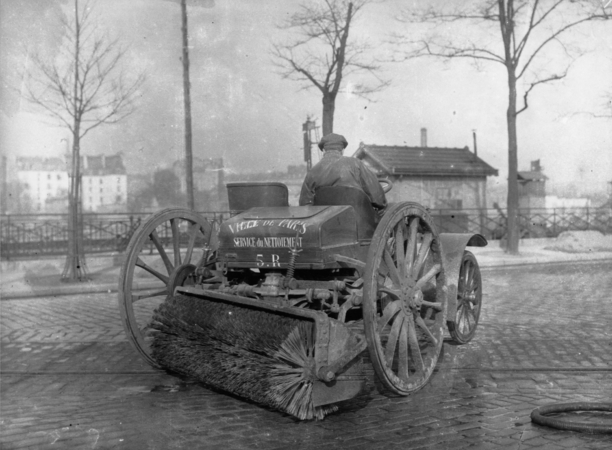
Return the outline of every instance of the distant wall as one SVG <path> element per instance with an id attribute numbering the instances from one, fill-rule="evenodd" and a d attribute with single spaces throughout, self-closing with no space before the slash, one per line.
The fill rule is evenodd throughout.
<path id="1" fill-rule="evenodd" d="M 446 177 L 393 177 L 393 188 L 387 195 L 388 202 L 414 201 L 428 208 L 437 209 L 475 209 L 486 208 L 486 178 Z"/>

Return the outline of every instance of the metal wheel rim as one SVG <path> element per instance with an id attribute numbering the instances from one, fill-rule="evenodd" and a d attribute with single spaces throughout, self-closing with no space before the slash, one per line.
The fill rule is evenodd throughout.
<path id="1" fill-rule="evenodd" d="M 370 246 L 365 276 L 364 297 L 364 323 L 369 352 L 376 373 L 388 389 L 399 395 L 407 395 L 423 387 L 432 375 L 442 347 L 444 326 L 446 322 L 446 290 L 438 236 L 430 216 L 421 205 L 410 203 L 400 203 L 389 210 L 377 228 Z M 395 270 L 388 268 L 394 264 Z M 397 242 L 404 242 L 403 247 Z"/>
<path id="2" fill-rule="evenodd" d="M 196 240 L 199 237 L 209 243 L 212 238 L 213 226 L 193 211 L 177 208 L 171 208 L 159 212 L 149 217 L 134 233 L 127 248 L 119 279 L 118 300 L 124 330 L 129 341 L 142 357 L 152 366 L 159 367 L 158 363 L 151 357 L 150 347 L 145 336 L 147 329 L 140 326 L 134 310 L 135 303 L 143 300 L 156 298 L 160 300 L 169 294 L 169 285 L 174 278 L 173 274 L 194 262 Z M 143 271 L 151 275 L 152 280 L 158 279 L 160 286 L 142 294 L 135 294 L 133 291 L 137 266 L 139 271 Z M 140 258 L 142 250 L 148 244 L 154 246 L 158 252 L 158 260 L 162 262 L 165 270 L 158 270 L 146 263 Z M 173 249 L 180 248 L 178 261 L 175 252 L 169 255 L 165 250 L 156 230 L 165 223 L 169 224 Z M 183 256 L 181 245 L 181 232 L 179 228 L 181 221 L 188 223 L 188 243 Z M 168 279 L 163 280 L 149 270 L 151 269 Z M 168 260 L 162 257 L 162 250 Z M 155 234 L 156 238 L 151 237 Z M 143 267 L 142 262 L 147 268 Z"/>
<path id="3" fill-rule="evenodd" d="M 456 322 L 453 338 L 462 343 L 466 343 L 471 340 L 475 333 L 479 320 L 482 303 L 482 281 L 479 266 L 475 257 L 471 252 L 466 251 L 461 262 L 457 292 L 457 310 L 455 322 Z"/>

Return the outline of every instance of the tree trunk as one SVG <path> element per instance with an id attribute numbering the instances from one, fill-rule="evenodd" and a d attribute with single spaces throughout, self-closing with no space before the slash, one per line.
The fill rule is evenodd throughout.
<path id="1" fill-rule="evenodd" d="M 187 11 L 186 0 L 181 0 L 182 24 L 182 47 L 183 75 L 184 99 L 185 127 L 185 160 L 186 182 L 187 204 L 189 209 L 194 210 L 195 208 L 193 184 L 193 168 L 192 145 L 192 124 L 190 94 L 189 63 Z"/>
<path id="2" fill-rule="evenodd" d="M 324 94 L 322 100 L 323 105 L 322 124 L 322 136 L 326 136 L 328 134 L 333 132 L 333 126 L 335 107 L 335 95 L 328 94 Z"/>
<path id="3" fill-rule="evenodd" d="M 81 204 L 80 192 L 81 188 L 80 163 L 80 141 L 78 133 L 80 129 L 77 123 L 73 136 L 72 163 L 71 170 L 72 174 L 69 197 L 68 234 L 68 252 L 61 278 L 64 282 L 84 281 L 88 279 L 88 274 L 84 252 L 82 235 Z"/>
<path id="4" fill-rule="evenodd" d="M 516 88 L 516 78 L 513 67 L 508 69 L 509 101 L 507 112 L 508 146 L 508 185 L 507 208 L 508 212 L 507 221 L 507 251 L 511 254 L 518 254 L 519 244 L 519 234 L 518 211 L 519 201 L 518 196 L 517 151 L 518 147 L 517 140 L 517 128 L 516 123 L 517 119 L 516 108 L 516 101 L 517 97 Z"/>

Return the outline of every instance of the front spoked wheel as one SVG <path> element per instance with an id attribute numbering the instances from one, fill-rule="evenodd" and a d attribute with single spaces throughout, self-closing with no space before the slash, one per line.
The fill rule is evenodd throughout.
<path id="1" fill-rule="evenodd" d="M 470 251 L 464 251 L 459 274 L 457 294 L 457 310 L 454 326 L 449 331 L 454 342 L 458 344 L 465 344 L 471 341 L 476 331 L 479 321 L 482 302 L 482 281 L 479 266 L 475 256 Z"/>
<path id="2" fill-rule="evenodd" d="M 431 218 L 424 208 L 415 203 L 402 203 L 393 206 L 385 215 L 375 231 L 368 254 L 363 297 L 364 323 L 369 352 L 376 373 L 388 389 L 399 395 L 407 395 L 423 387 L 429 380 L 437 363 L 442 345 L 446 311 L 446 293 L 444 285 L 444 275 L 438 236 Z"/>
<path id="3" fill-rule="evenodd" d="M 173 292 L 175 287 L 191 283 L 197 265 L 204 266 L 212 264 L 214 256 L 214 240 L 212 224 L 190 210 L 173 208 L 154 214 L 136 230 L 128 245 L 119 280 L 119 305 L 123 326 L 129 341 L 145 360 L 154 367 L 159 366 L 151 355 L 150 341 L 152 340 L 152 330 L 148 327 L 155 310 Z"/>

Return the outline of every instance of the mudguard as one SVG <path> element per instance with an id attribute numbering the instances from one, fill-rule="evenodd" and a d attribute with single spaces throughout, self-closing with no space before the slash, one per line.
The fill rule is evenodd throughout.
<path id="1" fill-rule="evenodd" d="M 441 233 L 439 236 L 440 240 L 443 265 L 446 279 L 447 295 L 447 322 L 453 322 L 457 312 L 457 296 L 459 273 L 463 254 L 467 246 L 482 247 L 486 246 L 488 243 L 485 237 L 479 234 L 465 233 Z"/>

